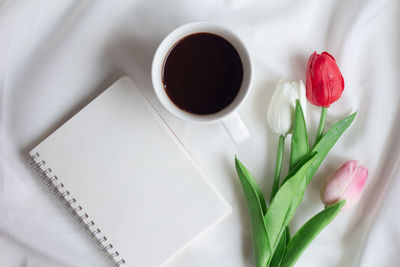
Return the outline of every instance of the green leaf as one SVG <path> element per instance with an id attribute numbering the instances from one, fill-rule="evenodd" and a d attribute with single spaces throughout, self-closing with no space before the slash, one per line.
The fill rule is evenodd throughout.
<path id="1" fill-rule="evenodd" d="M 280 267 L 289 267 L 294 266 L 298 259 L 304 251 L 319 233 L 334 219 L 345 203 L 345 200 L 342 200 L 331 206 L 327 207 L 304 224 L 296 233 L 289 242 L 287 246 L 285 254 Z"/>
<path id="2" fill-rule="evenodd" d="M 270 260 L 271 254 L 271 248 L 265 223 L 264 218 L 265 211 L 267 210 L 265 201 L 263 196 L 260 190 L 251 174 L 241 162 L 235 156 L 235 162 L 236 170 L 240 180 L 249 211 L 252 233 L 254 248 L 256 267 L 266 267 Z"/>
<path id="3" fill-rule="evenodd" d="M 296 173 L 297 173 L 300 168 L 307 162 L 317 154 L 317 152 L 311 151 L 306 155 L 296 164 L 291 168 L 288 174 L 283 181 L 283 183 L 284 183 Z"/>
<path id="4" fill-rule="evenodd" d="M 309 147 L 308 138 L 305 120 L 302 108 L 299 100 L 297 98 L 294 118 L 294 122 L 292 134 L 291 145 L 291 151 L 289 169 L 292 169 L 295 165 L 297 163 L 309 152 Z"/>
<path id="5" fill-rule="evenodd" d="M 235 164 L 237 172 L 239 176 L 239 178 L 241 178 L 239 174 L 238 167 L 239 167 L 240 172 L 244 178 L 248 181 L 255 192 L 259 201 L 259 204 L 261 207 L 263 215 L 265 215 L 267 210 L 266 202 L 264 198 L 263 194 L 252 175 L 242 163 L 235 157 Z"/>
<path id="6" fill-rule="evenodd" d="M 277 246 L 277 247 L 274 252 L 272 259 L 269 265 L 269 267 L 279 267 L 285 253 L 286 249 L 287 241 L 288 243 L 287 237 L 286 228 L 283 234 L 282 234 Z"/>
<path id="7" fill-rule="evenodd" d="M 285 182 L 280 188 L 274 198 L 273 198 L 265 216 L 265 222 L 267 229 L 270 244 L 272 249 L 277 246 L 278 238 L 293 216 L 296 209 L 301 202 L 306 186 L 306 176 L 316 157 L 316 154 L 298 169 L 296 173 Z"/>
<path id="8" fill-rule="evenodd" d="M 313 148 L 310 152 L 318 152 L 316 158 L 313 162 L 311 168 L 309 168 L 307 176 L 307 184 L 309 183 L 321 164 L 326 155 L 344 132 L 350 125 L 353 121 L 355 117 L 357 112 L 355 112 L 346 118 L 338 122 L 330 128 L 328 132 L 322 136 L 322 137 L 318 142 Z"/>
<path id="9" fill-rule="evenodd" d="M 316 157 L 317 152 L 310 152 L 302 159 L 297 163 L 289 173 L 285 181 L 293 176 L 294 173 L 298 172 L 299 169 L 313 157 L 315 161 L 317 157 L 317 155 Z M 303 190 L 298 189 L 298 193 L 294 197 L 292 204 L 290 205 L 288 213 L 290 214 L 294 214 L 296 212 L 295 211 L 302 201 L 305 191 L 307 184 Z M 306 173 L 305 181 L 307 181 L 307 175 Z M 313 164 L 311 164 L 310 169 L 312 165 Z M 289 229 L 286 230 L 289 231 Z M 289 234 L 289 232 L 286 233 Z"/>

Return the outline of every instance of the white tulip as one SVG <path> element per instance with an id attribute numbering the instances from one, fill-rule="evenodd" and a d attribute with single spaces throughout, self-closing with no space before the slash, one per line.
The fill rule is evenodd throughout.
<path id="1" fill-rule="evenodd" d="M 301 105 L 305 115 L 306 109 L 306 101 L 305 88 L 304 84 L 301 80 L 297 81 L 290 82 L 283 80 L 279 82 L 273 95 L 268 109 L 268 113 L 267 117 L 268 123 L 272 131 L 277 134 L 285 136 L 290 133 L 291 133 L 292 129 L 293 119 L 296 102 L 296 99 L 299 99 Z"/>

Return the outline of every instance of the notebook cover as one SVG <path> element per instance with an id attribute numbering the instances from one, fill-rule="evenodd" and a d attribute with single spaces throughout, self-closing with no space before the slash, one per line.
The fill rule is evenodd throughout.
<path id="1" fill-rule="evenodd" d="M 69 192 L 68 199 L 74 198 L 88 216 L 87 221 L 93 221 L 101 231 L 99 238 L 104 235 L 128 266 L 160 266 L 188 244 L 192 240 L 210 226 L 223 218 L 232 210 L 213 185 L 209 182 L 192 157 L 137 88 L 129 77 L 122 77 L 110 87 L 31 151 L 30 156 L 36 155 L 35 163 L 45 162 L 41 167 L 50 179 L 56 175 L 58 182 L 63 184 L 62 190 Z"/>

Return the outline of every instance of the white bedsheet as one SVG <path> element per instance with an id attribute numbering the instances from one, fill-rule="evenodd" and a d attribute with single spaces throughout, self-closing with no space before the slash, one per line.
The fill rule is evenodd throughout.
<path id="1" fill-rule="evenodd" d="M 190 150 L 208 175 L 233 207 L 233 212 L 228 218 L 205 234 L 171 262 L 168 266 L 221 266 L 240 267 L 253 265 L 252 247 L 248 216 L 240 185 L 235 174 L 233 161 L 235 153 L 254 174 L 265 193 L 269 194 L 274 166 L 277 138 L 269 131 L 266 121 L 266 113 L 270 97 L 279 79 L 305 79 L 307 57 L 315 50 L 319 52 L 326 50 L 335 56 L 344 76 L 346 85 L 342 98 L 328 110 L 328 126 L 353 110 L 359 110 L 356 120 L 329 154 L 310 186 L 292 225 L 293 231 L 324 206 L 319 199 L 319 189 L 326 175 L 348 160 L 355 158 L 369 168 L 370 174 L 363 197 L 357 207 L 340 215 L 323 231 L 306 251 L 296 266 L 303 267 L 399 266 L 400 234 L 398 204 L 400 200 L 399 164 L 400 146 L 398 135 L 400 124 L 400 0 L 352 1 L 287 0 L 275 1 L 235 0 L 191 1 L 178 0 L 160 1 L 155 0 L 119 1 L 14 0 L 2 2 L 0 6 L 0 82 L 1 111 L 0 130 L 0 266 L 10 267 L 83 266 L 108 266 L 79 226 L 53 203 L 44 188 L 25 165 L 27 152 L 82 107 L 123 74 L 128 74 L 156 107 L 177 135 Z M 252 134 L 252 139 L 236 147 L 220 124 L 202 125 L 183 122 L 169 114 L 156 100 L 150 81 L 150 67 L 153 54 L 158 44 L 167 33 L 179 25 L 196 20 L 209 20 L 224 24 L 238 33 L 248 46 L 254 60 L 255 82 L 249 97 L 239 111 Z M 319 117 L 319 110 L 310 106 L 307 119 L 314 134 Z"/>

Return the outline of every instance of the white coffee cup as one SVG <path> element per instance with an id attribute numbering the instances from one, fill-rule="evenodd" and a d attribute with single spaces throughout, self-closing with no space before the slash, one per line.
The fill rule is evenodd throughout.
<path id="1" fill-rule="evenodd" d="M 241 142 L 250 137 L 250 133 L 236 111 L 246 98 L 252 85 L 253 74 L 251 58 L 248 51 L 243 43 L 238 36 L 228 29 L 215 23 L 207 22 L 194 22 L 179 27 L 167 35 L 160 44 L 154 56 L 152 64 L 152 81 L 155 92 L 162 105 L 169 111 L 176 116 L 187 121 L 205 123 L 221 122 L 236 144 Z M 213 33 L 225 39 L 232 44 L 238 53 L 242 62 L 243 68 L 243 78 L 240 90 L 234 100 L 227 106 L 223 109 L 215 113 L 203 115 L 195 114 L 184 111 L 175 105 L 168 96 L 164 88 L 162 78 L 162 73 L 164 61 L 172 47 L 179 41 L 186 36 L 201 32 Z"/>

